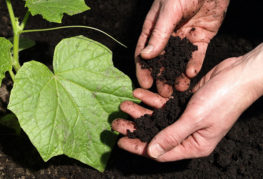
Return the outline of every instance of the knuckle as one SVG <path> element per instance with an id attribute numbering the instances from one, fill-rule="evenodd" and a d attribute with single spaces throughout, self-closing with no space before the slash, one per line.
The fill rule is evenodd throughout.
<path id="1" fill-rule="evenodd" d="M 157 28 L 155 28 L 152 33 L 154 37 L 155 37 L 159 39 L 159 38 L 162 39 L 167 39 L 169 37 L 169 33 L 166 31 L 164 31 L 164 32 Z"/>
<path id="2" fill-rule="evenodd" d="M 149 36 L 151 31 L 151 27 L 153 26 L 153 22 L 151 20 L 147 19 L 144 21 L 144 23 L 142 31 L 142 35 L 149 37 L 147 36 Z"/>

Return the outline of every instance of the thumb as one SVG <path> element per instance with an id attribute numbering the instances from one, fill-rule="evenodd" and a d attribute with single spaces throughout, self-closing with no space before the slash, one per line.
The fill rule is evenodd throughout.
<path id="1" fill-rule="evenodd" d="M 162 155 L 168 152 L 177 146 L 185 139 L 190 135 L 196 131 L 196 127 L 195 126 L 191 120 L 184 118 L 185 119 L 182 118 L 177 121 L 160 132 L 155 136 L 148 146 L 148 155 L 153 158 L 157 159 Z"/>
<path id="2" fill-rule="evenodd" d="M 175 27 L 181 19 L 182 17 L 182 12 L 180 8 L 180 5 L 178 5 L 178 1 L 168 1 L 160 7 L 159 14 L 157 18 L 156 23 L 152 30 L 152 33 L 147 46 L 141 51 L 141 54 L 142 58 L 147 59 L 151 59 L 157 56 L 162 52 L 170 37 L 170 36 L 174 30 Z"/>

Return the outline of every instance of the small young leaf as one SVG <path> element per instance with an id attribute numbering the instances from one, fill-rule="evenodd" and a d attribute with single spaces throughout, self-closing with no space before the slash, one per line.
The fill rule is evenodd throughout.
<path id="1" fill-rule="evenodd" d="M 33 144 L 38 150 L 43 159 L 46 161 L 52 157 L 58 155 L 63 154 L 81 161 L 101 171 L 105 169 L 108 158 L 112 148 L 116 141 L 116 134 L 112 132 L 110 123 L 112 119 L 119 116 L 119 106 L 122 101 L 127 100 L 137 101 L 132 95 L 132 82 L 128 77 L 113 66 L 111 51 L 104 46 L 94 41 L 82 36 L 62 40 L 57 46 L 55 50 L 53 65 L 54 69 L 54 74 L 44 65 L 36 61 L 26 62 L 18 72 L 15 78 L 14 87 L 11 93 L 10 102 L 8 108 L 16 114 L 19 120 L 20 125 L 27 134 Z"/>
<path id="2" fill-rule="evenodd" d="M 35 46 L 36 42 L 35 44 L 35 41 L 32 40 L 24 37 L 20 37 L 19 40 L 19 52 L 30 48 L 34 46 Z M 12 37 L 7 39 L 10 40 L 8 41 L 13 42 L 13 38 Z"/>
<path id="3" fill-rule="evenodd" d="M 12 43 L 6 39 L 2 37 L 0 37 L 0 87 L 2 82 L 2 81 L 5 76 L 5 73 L 10 70 L 12 69 L 12 62 L 11 53 Z"/>
<path id="4" fill-rule="evenodd" d="M 42 15 L 43 18 L 51 22 L 61 23 L 62 17 L 63 19 L 63 14 L 65 13 L 69 15 L 73 15 L 84 12 L 85 11 L 91 9 L 86 5 L 84 0 L 26 0 L 26 5 L 33 16 L 38 14 Z"/>

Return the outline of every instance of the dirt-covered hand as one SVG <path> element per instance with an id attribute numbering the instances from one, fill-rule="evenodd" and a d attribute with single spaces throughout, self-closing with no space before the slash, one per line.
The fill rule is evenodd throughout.
<path id="1" fill-rule="evenodd" d="M 121 138 L 118 143 L 120 147 L 133 153 L 150 157 L 161 162 L 208 156 L 214 149 L 219 142 L 227 133 L 244 110 L 248 108 L 253 102 L 263 95 L 263 73 L 262 69 L 263 63 L 263 43 L 252 51 L 245 55 L 240 57 L 227 59 L 216 66 L 202 78 L 193 90 L 194 94 L 190 100 L 184 112 L 177 121 L 160 132 L 155 136 L 149 144 L 141 142 L 139 139 L 132 139 L 125 137 Z M 165 103 L 166 99 L 158 95 L 142 89 L 134 90 L 134 95 L 150 106 L 159 108 Z M 129 102 L 124 102 L 120 108 L 135 118 L 147 113 L 151 115 L 151 111 L 133 103 Z M 127 121 L 123 119 L 116 119 L 112 125 L 113 129 L 125 135 L 127 133 L 127 129 L 132 130 L 135 128 L 132 122 Z"/>
<path id="2" fill-rule="evenodd" d="M 145 59 L 150 59 L 157 56 L 162 52 L 168 41 L 171 35 L 178 36 L 182 38 L 187 37 L 193 44 L 198 46 L 198 50 L 194 52 L 187 66 L 185 74 L 179 79 L 177 79 L 178 82 L 176 86 L 178 90 L 182 91 L 188 88 L 189 79 L 195 76 L 200 71 L 205 55 L 208 44 L 210 41 L 216 34 L 222 22 L 226 12 L 229 0 L 155 0 L 145 20 L 141 34 L 138 41 L 135 53 L 136 69 L 137 78 L 141 87 L 147 89 L 151 87 L 153 83 L 153 80 L 149 71 L 150 70 L 142 69 L 138 61 L 139 56 Z M 170 96 L 172 92 L 172 88 L 168 85 L 158 81 L 157 85 L 158 91 L 162 96 L 166 97 Z"/>

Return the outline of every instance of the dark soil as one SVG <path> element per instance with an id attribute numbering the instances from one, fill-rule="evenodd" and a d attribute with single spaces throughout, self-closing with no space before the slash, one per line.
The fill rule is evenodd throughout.
<path id="1" fill-rule="evenodd" d="M 157 79 L 162 81 L 170 85 L 174 86 L 175 80 L 178 77 L 185 71 L 187 63 L 190 59 L 192 56 L 192 52 L 196 50 L 197 50 L 197 46 L 193 45 L 187 38 L 181 39 L 179 38 L 181 37 L 171 37 L 168 42 L 167 46 L 164 50 L 164 54 L 152 59 L 148 60 L 140 59 L 139 63 L 141 64 L 141 68 L 144 69 L 149 69 L 153 78 L 153 79 L 158 80 Z"/>
<path id="2" fill-rule="evenodd" d="M 17 135 L 11 130 L 4 127 L 0 127 L 0 178 L 87 178 L 210 178 L 263 178 L 263 136 L 262 132 L 263 126 L 263 112 L 262 110 L 263 102 L 261 98 L 244 113 L 226 136 L 219 144 L 213 153 L 208 157 L 197 159 L 180 161 L 169 163 L 158 163 L 146 158 L 136 156 L 120 149 L 116 146 L 113 151 L 105 172 L 101 173 L 90 167 L 79 162 L 64 156 L 55 157 L 46 163 L 42 161 L 38 153 L 32 145 L 25 134 Z M 54 46 L 63 38 L 81 34 L 87 36 L 104 44 L 112 50 L 114 55 L 114 64 L 122 71 L 129 75 L 133 79 L 135 87 L 139 87 L 136 81 L 134 63 L 133 59 L 134 49 L 146 14 L 153 0 L 107 0 L 86 1 L 91 6 L 92 10 L 88 12 L 72 17 L 66 16 L 63 21 L 64 25 L 78 24 L 83 25 L 90 25 L 101 29 L 116 37 L 122 42 L 128 45 L 128 49 L 123 48 L 108 38 L 99 33 L 91 31 L 77 29 L 29 34 L 23 35 L 37 41 L 37 46 L 21 53 L 20 56 L 25 62 L 32 59 L 51 65 Z M 199 76 L 200 77 L 215 65 L 226 58 L 234 56 L 240 56 L 251 50 L 263 40 L 262 34 L 263 30 L 259 22 L 262 22 L 262 13 L 260 1 L 254 0 L 249 1 L 242 0 L 236 1 L 232 0 L 225 21 L 218 35 L 213 39 L 208 48 L 204 66 Z M 4 0 L 0 0 L 0 35 L 7 37 L 11 36 L 11 27 Z M 56 26 L 56 24 L 46 22 L 38 16 L 29 19 L 28 28 L 40 28 Z M 25 13 L 24 8 L 24 1 L 12 1 L 15 5 L 16 13 L 22 17 Z M 0 99 L 1 110 L 6 103 L 6 93 L 8 88 L 8 84 L 4 90 L 2 87 L 0 93 L 5 94 Z"/>
<path id="3" fill-rule="evenodd" d="M 193 51 L 197 50 L 197 46 L 193 45 L 187 38 L 181 39 L 178 37 L 171 37 L 169 40 L 167 45 L 164 50 L 164 54 L 157 57 L 149 60 L 145 60 L 141 58 L 139 62 L 141 65 L 142 69 L 147 69 L 151 71 L 151 74 L 154 80 L 159 80 L 170 85 L 174 88 L 175 79 L 181 75 L 185 71 L 187 63 L 192 57 Z M 158 109 L 154 109 L 152 115 L 147 114 L 138 118 L 134 120 L 136 130 L 132 132 L 128 130 L 128 138 L 139 138 L 143 142 L 150 142 L 153 137 L 160 131 L 175 122 L 183 112 L 189 99 L 191 95 L 190 91 L 184 92 L 176 92 L 175 89 L 173 95 L 162 108 Z"/>
<path id="4" fill-rule="evenodd" d="M 191 94 L 189 91 L 185 92 L 179 92 L 175 91 L 172 96 L 166 103 L 162 108 L 153 110 L 153 114 L 151 115 L 146 114 L 143 116 L 134 120 L 136 130 L 132 132 L 131 133 L 128 129 L 128 137 L 131 138 L 138 138 L 143 142 L 150 142 L 153 137 L 160 131 L 175 122 L 183 112 L 186 106 L 186 105 L 190 98 Z"/>

